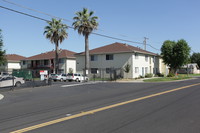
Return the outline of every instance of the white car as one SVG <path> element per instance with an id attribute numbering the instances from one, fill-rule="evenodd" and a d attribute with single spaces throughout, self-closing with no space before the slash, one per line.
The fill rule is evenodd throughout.
<path id="1" fill-rule="evenodd" d="M 67 80 L 70 81 L 82 82 L 83 81 L 87 81 L 90 79 L 86 76 L 81 75 L 83 74 L 75 73 L 68 73 L 67 76 Z"/>
<path id="2" fill-rule="evenodd" d="M 7 76 L 11 76 L 9 73 L 5 72 L 0 72 L 0 77 Z"/>
<path id="3" fill-rule="evenodd" d="M 0 78 L 0 87 L 5 87 L 14 86 L 18 87 L 22 85 L 20 84 L 24 84 L 26 82 L 22 79 L 24 78 L 20 78 L 13 76 L 4 76 Z"/>
<path id="4" fill-rule="evenodd" d="M 62 81 L 60 82 L 65 81 L 67 80 L 66 74 L 51 74 L 51 76 L 52 80 L 57 81 Z"/>

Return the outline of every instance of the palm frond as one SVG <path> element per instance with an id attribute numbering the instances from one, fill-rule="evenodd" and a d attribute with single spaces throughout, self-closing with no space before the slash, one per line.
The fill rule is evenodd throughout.
<path id="1" fill-rule="evenodd" d="M 52 18 L 52 21 L 48 22 L 49 25 L 44 28 L 44 33 L 46 36 L 46 38 L 50 40 L 50 42 L 55 44 L 55 43 L 59 42 L 61 43 L 64 39 L 68 37 L 68 35 L 66 31 L 66 30 L 68 27 L 67 25 L 63 24 L 62 24 L 61 20 L 58 20 L 54 18 Z M 61 42 L 60 40 L 61 38 Z"/>
<path id="2" fill-rule="evenodd" d="M 98 17 L 96 16 L 91 16 L 95 13 L 92 11 L 89 12 L 87 8 L 83 8 L 83 10 L 81 11 L 79 11 L 75 13 L 77 15 L 72 19 L 75 20 L 72 24 L 72 25 L 76 31 L 77 29 L 78 31 L 78 33 L 83 35 L 86 36 L 84 35 L 89 35 L 92 31 L 97 29 L 98 25 L 98 21 L 97 23 Z"/>

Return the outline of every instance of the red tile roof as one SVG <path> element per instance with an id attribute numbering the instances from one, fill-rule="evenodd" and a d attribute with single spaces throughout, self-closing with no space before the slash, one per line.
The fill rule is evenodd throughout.
<path id="1" fill-rule="evenodd" d="M 27 60 L 37 60 L 50 59 L 54 59 L 55 57 L 55 51 L 53 51 L 55 50 L 43 53 L 33 56 L 27 58 Z M 74 54 L 75 54 L 77 53 L 67 50 L 60 50 L 59 57 L 60 58 L 75 58 Z"/>
<path id="2" fill-rule="evenodd" d="M 111 44 L 97 48 L 93 49 L 88 52 L 91 54 L 98 54 L 113 53 L 119 53 L 130 52 L 145 53 L 143 54 L 157 55 L 157 54 L 141 49 L 137 47 L 136 47 L 126 44 L 116 42 L 116 43 Z M 82 52 L 80 53 L 76 54 L 78 55 L 83 55 L 86 53 Z"/>
<path id="3" fill-rule="evenodd" d="M 15 54 L 7 54 L 6 57 L 7 60 L 10 61 L 18 61 L 26 59 L 26 57 Z"/>

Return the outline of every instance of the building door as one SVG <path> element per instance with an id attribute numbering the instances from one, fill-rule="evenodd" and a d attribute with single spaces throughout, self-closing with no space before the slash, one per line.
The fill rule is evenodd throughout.
<path id="1" fill-rule="evenodd" d="M 144 76 L 144 67 L 142 67 L 142 76 Z"/>

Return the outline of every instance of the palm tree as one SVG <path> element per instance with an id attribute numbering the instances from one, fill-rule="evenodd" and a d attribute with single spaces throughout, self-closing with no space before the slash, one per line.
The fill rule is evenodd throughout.
<path id="1" fill-rule="evenodd" d="M 45 29 L 44 34 L 45 34 L 47 39 L 49 39 L 51 43 L 55 44 L 55 62 L 54 73 L 56 73 L 57 75 L 59 67 L 58 56 L 59 51 L 58 50 L 59 46 L 59 42 L 60 44 L 62 43 L 64 39 L 68 37 L 68 33 L 66 31 L 67 27 L 68 29 L 67 25 L 61 23 L 61 20 L 59 20 L 52 18 L 52 21 L 47 22 L 49 25 L 44 28 Z"/>
<path id="2" fill-rule="evenodd" d="M 94 12 L 92 11 L 89 12 L 87 8 L 83 8 L 83 11 L 81 11 L 74 13 L 78 16 L 76 16 L 72 19 L 74 20 L 73 24 L 72 24 L 75 30 L 78 30 L 78 32 L 81 36 L 81 33 L 85 38 L 85 69 L 84 73 L 86 76 L 86 71 L 89 70 L 89 43 L 88 38 L 90 34 L 91 34 L 93 30 L 96 30 L 98 26 L 98 22 L 96 21 L 98 18 L 97 16 L 93 16 Z"/>

